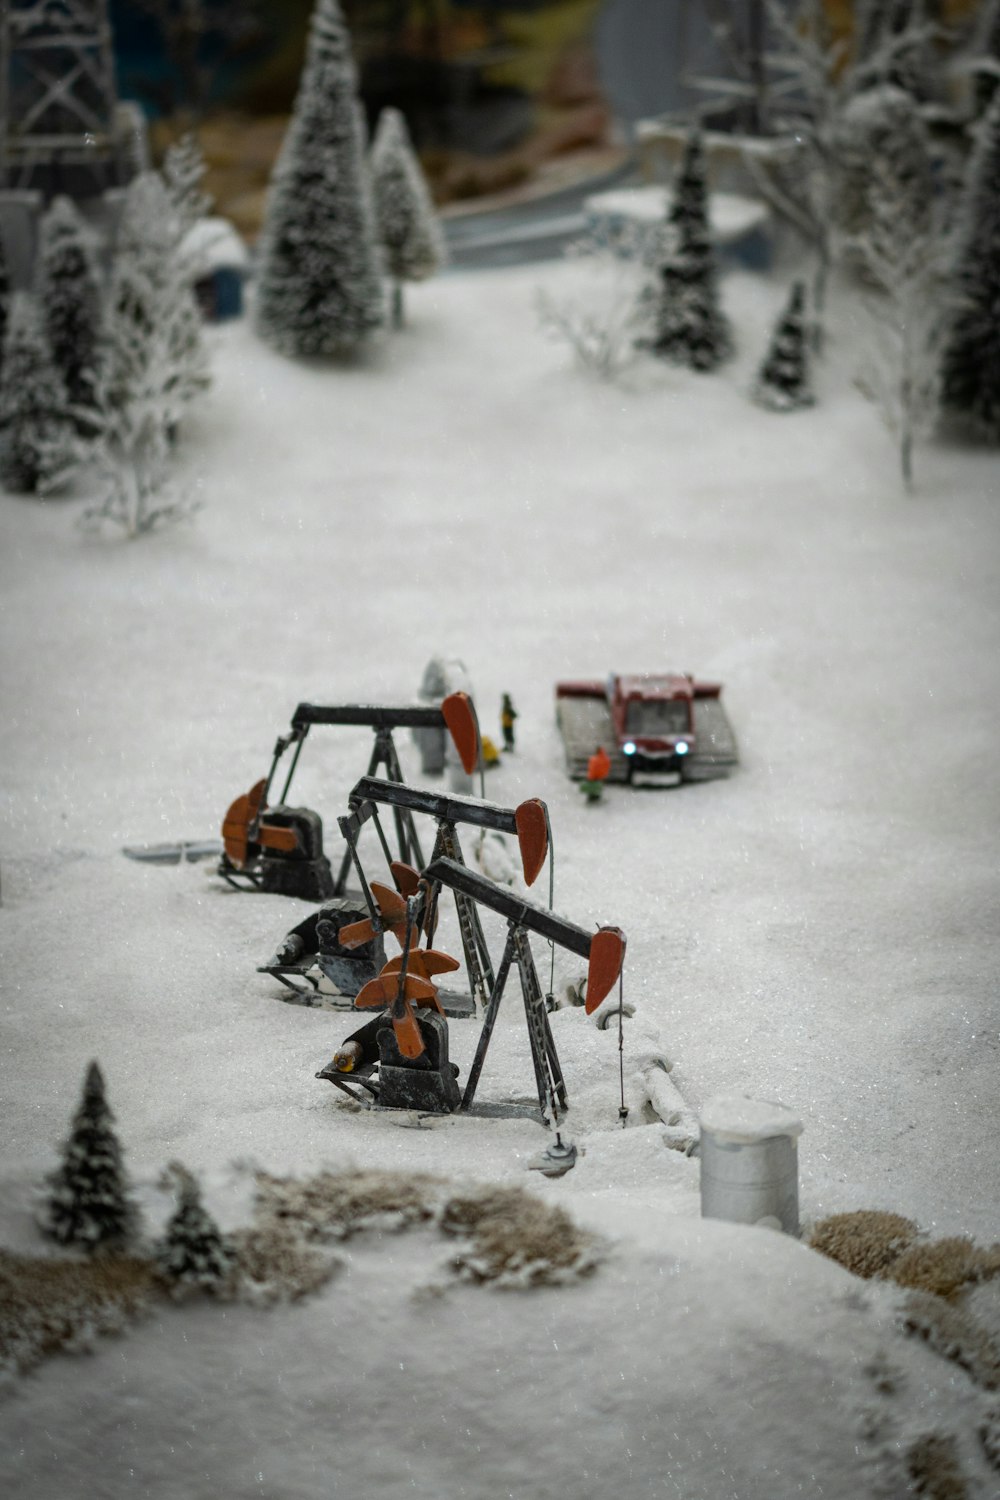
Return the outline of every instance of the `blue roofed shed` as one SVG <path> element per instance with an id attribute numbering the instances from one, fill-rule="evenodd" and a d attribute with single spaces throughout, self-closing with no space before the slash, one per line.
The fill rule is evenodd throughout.
<path id="1" fill-rule="evenodd" d="M 222 321 L 241 316 L 244 304 L 244 283 L 249 272 L 250 259 L 246 245 L 230 221 L 220 217 L 207 217 L 197 222 L 185 239 L 183 249 L 191 268 L 190 277 L 203 316 L 209 321 Z"/>

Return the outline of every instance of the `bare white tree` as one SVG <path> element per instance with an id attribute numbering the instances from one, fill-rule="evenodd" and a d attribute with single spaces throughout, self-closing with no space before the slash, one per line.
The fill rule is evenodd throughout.
<path id="1" fill-rule="evenodd" d="M 907 490 L 914 486 L 914 448 L 936 423 L 941 399 L 941 356 L 948 325 L 946 286 L 948 259 L 946 233 L 934 217 L 919 224 L 899 209 L 898 182 L 883 164 L 874 164 L 869 217 L 865 234 L 851 243 L 864 268 L 869 285 L 860 294 L 861 302 L 872 322 L 874 333 L 856 379 L 860 389 L 877 407 L 898 444 L 902 478 Z"/>
<path id="2" fill-rule="evenodd" d="M 187 276 L 180 244 L 189 222 L 177 209 L 159 173 L 147 172 L 134 179 L 129 187 L 117 237 L 105 324 L 105 347 L 98 369 L 93 398 L 84 414 L 87 426 L 52 482 L 86 470 L 96 483 L 99 498 L 85 514 L 84 522 L 99 529 L 108 522 L 132 538 L 192 512 L 193 503 L 175 492 L 171 475 L 178 432 L 190 405 L 209 383 L 199 314 Z"/>
<path id="3" fill-rule="evenodd" d="M 808 245 L 816 258 L 811 298 L 818 326 L 822 322 L 828 278 L 836 256 L 842 117 L 846 106 L 860 90 L 885 82 L 899 83 L 906 72 L 905 64 L 918 54 L 923 58 L 939 32 L 916 1 L 882 25 L 862 14 L 858 32 L 867 38 L 852 48 L 850 38 L 834 33 L 824 0 L 763 0 L 766 25 L 758 24 L 759 52 L 733 86 L 738 96 L 746 95 L 750 68 L 757 96 L 767 104 L 760 129 L 773 138 L 771 151 L 760 151 L 760 142 L 747 142 L 743 161 L 762 196 Z M 717 0 L 712 9 L 719 13 L 731 8 Z M 714 80 L 711 86 L 725 93 L 726 83 Z"/>

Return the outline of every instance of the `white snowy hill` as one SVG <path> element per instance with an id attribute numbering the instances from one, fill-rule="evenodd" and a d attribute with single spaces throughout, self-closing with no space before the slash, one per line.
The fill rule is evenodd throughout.
<path id="1" fill-rule="evenodd" d="M 805 1120 L 800 1146 L 802 1225 L 857 1208 L 907 1215 L 930 1235 L 1000 1240 L 997 1061 L 998 473 L 995 454 L 933 445 L 919 456 L 917 494 L 902 494 L 893 446 L 847 377 L 857 330 L 837 318 L 812 411 L 774 416 L 746 398 L 786 286 L 737 273 L 722 284 L 741 352 L 713 377 L 643 363 L 616 385 L 593 383 L 538 331 L 531 294 L 572 274 L 562 266 L 449 276 L 408 292 L 409 327 L 351 371 L 285 361 L 237 325 L 213 333 L 215 384 L 184 438 L 184 477 L 205 506 L 193 523 L 129 543 L 83 537 L 72 525 L 83 501 L 0 497 L 4 1165 L 0 1182 L 0 1247 L 51 1256 L 32 1225 L 33 1193 L 57 1158 L 89 1059 L 98 1057 L 151 1234 L 170 1211 L 159 1173 L 174 1158 L 202 1176 L 206 1202 L 227 1229 L 248 1223 L 252 1167 L 305 1178 L 325 1168 L 432 1173 L 451 1184 L 523 1185 L 600 1237 L 603 1257 L 587 1277 L 527 1291 L 458 1283 L 445 1267 L 454 1247 L 429 1223 L 398 1232 L 380 1222 L 334 1248 L 344 1265 L 322 1290 L 290 1306 L 162 1302 L 120 1337 L 46 1360 L 4 1392 L 0 1489 L 16 1500 L 373 1497 L 771 1500 L 922 1495 L 989 1498 L 1000 1488 L 1000 1308 L 994 1280 L 975 1291 L 976 1350 L 887 1282 L 863 1281 L 788 1236 L 699 1218 L 698 1161 L 667 1146 L 643 1079 L 658 1057 L 691 1113 L 721 1091 L 783 1101 Z M 204 865 L 148 866 L 122 859 L 123 844 L 215 836 L 226 805 L 259 778 L 297 702 L 412 702 L 430 655 L 457 654 L 469 667 L 484 730 L 497 740 L 501 693 L 518 706 L 517 748 L 488 779 L 487 795 L 509 806 L 534 795 L 548 802 L 556 849 L 555 910 L 583 927 L 614 922 L 626 930 L 624 1053 L 629 1127 L 619 1128 L 618 1037 L 570 1007 L 553 1014 L 579 1165 L 552 1182 L 526 1170 L 546 1138 L 531 1120 L 449 1117 L 426 1123 L 358 1111 L 313 1076 L 355 1024 L 345 1012 L 282 1004 L 279 985 L 255 971 L 306 909 L 297 901 L 230 891 Z M 556 679 L 671 667 L 721 680 L 743 761 L 729 781 L 663 791 L 614 787 L 593 807 L 564 776 L 552 702 Z M 304 751 L 294 798 L 324 814 L 328 852 L 339 858 L 336 819 L 371 750 L 367 731 L 315 729 Z M 484 1104 L 532 1092 L 521 999 L 510 989 L 479 1090 Z M 478 1028 L 455 1020 L 451 1051 L 465 1076 Z M 560 956 L 556 989 L 578 980 L 579 964 Z M 400 743 L 406 773 L 420 780 L 415 748 Z"/>

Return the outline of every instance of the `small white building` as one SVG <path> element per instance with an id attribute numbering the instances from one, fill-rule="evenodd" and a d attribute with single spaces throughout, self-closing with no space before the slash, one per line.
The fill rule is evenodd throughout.
<path id="1" fill-rule="evenodd" d="M 191 268 L 190 278 L 204 317 L 210 321 L 221 321 L 240 316 L 243 310 L 243 286 L 250 269 L 250 256 L 246 245 L 230 220 L 216 216 L 210 216 L 199 220 L 191 229 L 183 242 L 182 251 Z"/>

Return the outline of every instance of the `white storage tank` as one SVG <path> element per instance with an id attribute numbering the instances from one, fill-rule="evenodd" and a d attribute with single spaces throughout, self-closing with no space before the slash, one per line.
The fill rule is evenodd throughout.
<path id="1" fill-rule="evenodd" d="M 707 1103 L 700 1115 L 701 1215 L 739 1223 L 772 1227 L 797 1236 L 799 1232 L 797 1140 L 804 1126 L 794 1111 L 777 1102 L 758 1100 L 742 1094 L 718 1095 Z"/>

